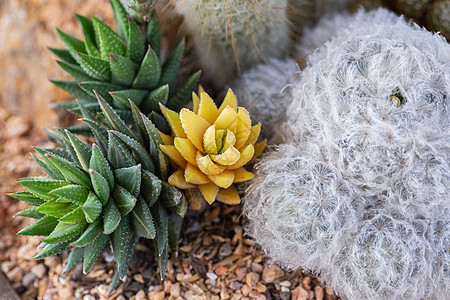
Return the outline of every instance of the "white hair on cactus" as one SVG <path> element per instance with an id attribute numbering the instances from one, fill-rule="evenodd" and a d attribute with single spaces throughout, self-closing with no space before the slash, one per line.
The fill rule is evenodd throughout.
<path id="1" fill-rule="evenodd" d="M 253 119 L 254 123 L 261 122 L 262 126 L 262 131 L 261 136 L 268 139 L 270 143 L 275 143 L 280 137 L 276 134 L 280 132 L 278 126 L 273 126 L 273 124 L 280 124 L 284 121 L 287 107 L 290 103 L 292 96 L 290 84 L 294 82 L 299 70 L 298 66 L 294 60 L 290 59 L 281 60 L 279 59 L 270 59 L 267 64 L 261 64 L 243 73 L 241 77 L 231 84 L 233 90 L 238 96 L 240 106 L 246 107 Z"/>
<path id="2" fill-rule="evenodd" d="M 310 56 L 307 67 L 300 73 L 300 80 L 293 85 L 293 98 L 287 112 L 283 144 L 261 159 L 256 177 L 250 185 L 244 201 L 244 212 L 249 218 L 248 233 L 276 263 L 289 268 L 304 268 L 320 274 L 322 279 L 329 283 L 338 294 L 349 299 L 393 299 L 424 298 L 439 299 L 447 292 L 450 285 L 449 216 L 450 204 L 450 46 L 442 36 L 432 34 L 383 9 L 369 12 L 360 11 L 346 21 L 348 25 Z M 322 214 L 317 205 L 322 198 L 331 203 L 330 215 Z M 325 181 L 314 171 L 320 165 L 332 175 Z M 334 23 L 346 23 L 342 20 L 320 23 L 327 27 Z M 309 218 L 317 224 L 317 228 L 306 222 Z"/>
<path id="3" fill-rule="evenodd" d="M 212 78 L 219 86 L 242 71 L 266 60 L 271 57 L 281 57 L 285 54 L 290 43 L 288 22 L 286 12 L 287 0 L 261 0 L 257 1 L 237 0 L 211 0 L 207 1 L 195 0 L 178 0 L 172 1 L 177 12 L 184 17 L 186 30 L 193 36 L 194 48 L 198 55 L 205 76 Z"/>

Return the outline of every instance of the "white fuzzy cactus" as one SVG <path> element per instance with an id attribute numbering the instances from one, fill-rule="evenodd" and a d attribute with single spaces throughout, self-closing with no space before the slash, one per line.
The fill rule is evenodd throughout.
<path id="1" fill-rule="evenodd" d="M 450 197 L 450 46 L 441 36 L 432 34 L 421 28 L 407 24 L 403 19 L 381 8 L 368 13 L 361 11 L 348 19 L 348 25 L 312 55 L 294 87 L 292 101 L 287 111 L 283 144 L 262 159 L 256 177 L 251 183 L 244 201 L 244 211 L 249 219 L 247 233 L 257 241 L 274 262 L 290 269 L 304 268 L 317 273 L 341 296 L 349 299 L 445 299 L 450 288 Z"/>
<path id="2" fill-rule="evenodd" d="M 246 69 L 271 57 L 280 57 L 285 54 L 289 45 L 289 27 L 286 12 L 287 0 L 261 0 L 257 1 L 237 0 L 172 0 L 176 11 L 183 16 L 186 30 L 192 35 L 195 49 L 200 61 L 202 69 L 207 77 L 211 77 L 217 85 L 221 85 L 235 76 L 242 70 Z"/>
<path id="3" fill-rule="evenodd" d="M 290 102 L 292 95 L 292 91 L 290 84 L 294 82 L 299 70 L 297 63 L 291 59 L 270 59 L 267 63 L 259 65 L 243 73 L 242 76 L 231 84 L 232 88 L 239 97 L 239 102 L 242 106 L 246 107 L 255 123 L 261 122 L 262 126 L 261 136 L 268 139 L 270 143 L 276 143 L 281 139 L 279 126 L 272 126 L 275 124 L 279 125 L 284 121 L 286 114 L 286 110 Z"/>

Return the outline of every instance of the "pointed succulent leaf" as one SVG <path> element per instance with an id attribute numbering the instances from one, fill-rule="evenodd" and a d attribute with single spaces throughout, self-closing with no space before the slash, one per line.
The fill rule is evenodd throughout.
<path id="1" fill-rule="evenodd" d="M 126 49 L 126 45 L 118 35 L 107 25 L 96 17 L 92 17 L 92 20 L 94 27 L 95 32 L 98 39 L 98 44 L 100 49 L 101 57 L 104 59 L 108 59 L 110 52 L 119 55 L 125 55 Z"/>
<path id="2" fill-rule="evenodd" d="M 132 20 L 128 18 L 128 39 L 126 56 L 130 58 L 134 62 L 139 65 L 145 53 L 145 42 L 144 37 L 141 32 L 137 24 Z"/>
<path id="3" fill-rule="evenodd" d="M 46 216 L 44 217 L 39 219 L 30 225 L 23 229 L 16 234 L 20 235 L 41 236 L 48 236 L 55 228 L 58 224 L 58 220 L 55 218 L 50 216 Z"/>
<path id="4" fill-rule="evenodd" d="M 129 192 L 123 187 L 117 184 L 116 183 L 112 196 L 116 205 L 122 216 L 127 215 L 135 206 L 136 202 L 136 198 Z"/>
<path id="5" fill-rule="evenodd" d="M 41 213 L 36 211 L 37 207 L 33 207 L 26 209 L 19 212 L 14 216 L 28 217 L 26 218 L 40 219 L 44 217 L 45 217 L 45 215 Z"/>
<path id="6" fill-rule="evenodd" d="M 107 202 L 109 198 L 110 194 L 110 189 L 108 181 L 98 172 L 92 169 L 89 169 L 89 172 L 93 188 L 96 194 L 101 201 L 104 206 Z"/>
<path id="7" fill-rule="evenodd" d="M 160 49 L 161 37 L 161 31 L 159 19 L 158 15 L 154 12 L 151 17 L 147 26 L 147 41 L 155 51 L 157 53 L 159 53 Z"/>
<path id="8" fill-rule="evenodd" d="M 166 247 L 168 238 L 168 217 L 167 212 L 163 205 L 157 202 L 151 208 L 151 212 L 154 219 L 156 230 L 156 236 L 155 240 L 157 244 L 157 248 L 154 250 L 157 250 L 157 254 L 161 254 Z"/>
<path id="9" fill-rule="evenodd" d="M 64 186 L 69 185 L 69 183 L 65 181 L 48 179 L 46 178 L 29 178 L 18 181 L 18 183 L 27 189 L 37 197 L 46 200 L 52 200 L 57 198 L 55 196 L 48 194 L 52 190 Z"/>
<path id="10" fill-rule="evenodd" d="M 42 205 L 37 208 L 37 211 L 42 213 L 56 218 L 60 218 L 62 217 L 73 210 L 70 203 L 63 202 L 59 202 L 56 200 L 50 200 L 52 201 L 48 201 Z"/>
<path id="11" fill-rule="evenodd" d="M 84 53 L 76 52 L 74 56 L 80 66 L 89 76 L 99 80 L 105 81 L 109 81 L 111 77 L 111 72 L 109 62 L 103 59 L 98 58 Z"/>
<path id="12" fill-rule="evenodd" d="M 127 40 L 128 24 L 128 15 L 120 0 L 112 0 L 111 3 L 114 14 L 114 16 L 117 26 L 117 30 L 118 34 L 123 40 Z"/>
<path id="13" fill-rule="evenodd" d="M 126 189 L 130 193 L 135 197 L 139 195 L 141 183 L 141 165 L 137 165 L 131 167 L 118 169 L 114 170 L 114 174 L 115 180 L 118 184 Z"/>
<path id="14" fill-rule="evenodd" d="M 86 200 L 89 194 L 89 190 L 86 188 L 80 185 L 67 185 L 53 190 L 49 193 L 52 195 L 64 198 L 68 200 L 77 204 L 82 205 Z"/>
<path id="15" fill-rule="evenodd" d="M 69 153 L 70 158 L 68 159 L 71 161 L 76 165 L 80 167 L 82 167 L 77 159 L 77 158 L 75 150 L 69 140 L 67 133 L 63 130 L 59 128 L 56 128 L 56 129 L 60 136 L 60 140 L 61 140 L 63 145 L 64 145 L 65 150 Z M 48 152 L 45 150 L 35 147 L 33 148 L 39 153 L 41 157 L 46 157 L 48 162 L 51 163 L 49 159 Z"/>
<path id="16" fill-rule="evenodd" d="M 29 191 L 21 191 L 19 192 L 6 194 L 11 197 L 12 197 L 21 201 L 23 201 L 34 206 L 38 206 L 43 204 L 45 201 L 42 199 L 36 196 Z"/>
<path id="17" fill-rule="evenodd" d="M 116 229 L 119 224 L 121 219 L 121 215 L 119 210 L 116 205 L 115 202 L 110 199 L 107 204 L 104 210 L 104 216 L 103 220 L 104 222 L 104 234 L 108 234 L 112 233 Z"/>
<path id="18" fill-rule="evenodd" d="M 133 83 L 133 88 L 140 88 L 150 90 L 156 87 L 160 79 L 161 73 L 161 66 L 160 61 L 158 56 L 153 49 L 149 47 L 139 68 L 139 70 Z"/>
<path id="19" fill-rule="evenodd" d="M 170 128 L 169 124 L 163 115 L 154 111 L 148 115 L 148 117 L 157 128 L 162 132 L 166 134 L 170 134 Z"/>
<path id="20" fill-rule="evenodd" d="M 77 64 L 77 63 L 73 57 L 68 49 L 56 48 L 49 48 L 50 51 L 60 59 L 65 62 L 68 63 L 73 64 Z"/>
<path id="21" fill-rule="evenodd" d="M 130 152 L 117 137 L 110 132 L 108 132 L 108 141 L 109 139 L 107 157 L 113 168 L 117 169 L 131 166 L 136 165 L 136 163 L 132 156 Z"/>
<path id="22" fill-rule="evenodd" d="M 189 77 L 177 91 L 170 98 L 168 102 L 168 108 L 178 111 L 180 110 L 190 101 L 192 92 L 196 89 L 201 75 L 201 71 L 198 71 Z"/>
<path id="23" fill-rule="evenodd" d="M 168 233 L 168 242 L 170 250 L 175 254 L 178 250 L 179 241 L 183 222 L 183 217 L 179 215 L 175 214 L 173 214 L 169 216 L 169 220 L 168 225 L 169 226 Z"/>
<path id="24" fill-rule="evenodd" d="M 71 242 L 63 242 L 65 243 L 55 244 L 47 244 L 43 250 L 35 256 L 34 255 L 33 259 L 38 260 L 54 255 L 58 254 L 62 252 L 71 248 L 70 243 Z"/>
<path id="25" fill-rule="evenodd" d="M 81 112 L 78 103 L 78 101 L 83 104 L 86 108 L 92 111 L 100 111 L 100 107 L 96 101 L 95 102 L 90 100 L 81 100 L 75 99 L 77 100 L 69 100 L 58 104 L 57 107 L 61 109 L 67 110 L 77 115 L 81 115 Z M 75 134 L 76 132 L 71 131 Z M 80 89 L 82 88 L 78 86 Z"/>
<path id="26" fill-rule="evenodd" d="M 94 30 L 93 25 L 90 19 L 86 17 L 76 14 L 77 19 L 82 30 L 83 35 L 85 39 L 85 41 L 88 40 L 91 44 L 95 45 L 96 43 L 95 31 Z"/>
<path id="27" fill-rule="evenodd" d="M 127 89 L 129 90 L 125 90 L 110 92 L 110 94 L 113 99 L 113 103 L 116 107 L 124 109 L 130 109 L 130 105 L 129 102 L 130 100 L 134 103 L 139 106 L 149 93 L 145 90 L 133 89 Z"/>
<path id="28" fill-rule="evenodd" d="M 175 187 L 167 183 L 163 182 L 162 183 L 162 189 L 160 197 L 161 203 L 166 206 L 171 207 L 175 206 L 180 203 L 182 197 L 182 193 Z"/>
<path id="29" fill-rule="evenodd" d="M 86 223 L 85 215 L 81 209 L 82 208 L 76 208 L 71 212 L 59 219 L 59 222 L 68 224 L 85 223 Z"/>
<path id="30" fill-rule="evenodd" d="M 135 207 L 130 214 L 130 218 L 131 226 L 134 232 L 140 237 L 144 237 L 148 239 L 152 239 L 155 238 L 156 232 L 155 226 L 153 220 L 150 210 L 145 200 L 139 197 Z"/>
<path id="31" fill-rule="evenodd" d="M 119 84 L 125 86 L 131 86 L 136 73 L 137 66 L 130 58 L 114 54 L 110 54 L 110 61 L 111 79 L 112 83 Z"/>
<path id="32" fill-rule="evenodd" d="M 84 90 L 79 86 L 77 81 L 54 81 L 52 80 L 51 82 L 58 87 L 67 92 L 73 96 L 79 99 L 82 99 L 94 101 L 96 100 L 94 95 L 92 95 Z M 62 102 L 59 106 L 63 105 L 63 103 Z"/>
<path id="33" fill-rule="evenodd" d="M 139 240 L 139 238 L 136 234 L 132 234 L 130 241 L 126 248 L 125 256 L 123 256 L 121 261 L 120 266 L 117 270 L 121 279 L 124 279 L 125 276 L 132 256 L 133 256 L 134 251 Z"/>
<path id="34" fill-rule="evenodd" d="M 159 105 L 160 103 L 164 105 L 167 103 L 169 94 L 169 86 L 166 84 L 150 92 L 146 99 L 141 103 L 141 109 L 144 113 L 148 113 L 152 111 L 157 111 L 161 110 Z"/>
<path id="35" fill-rule="evenodd" d="M 90 188 L 92 187 L 90 180 L 87 174 L 82 170 L 67 160 L 61 157 L 57 156 L 53 154 L 48 154 L 47 152 L 46 156 L 53 165 L 58 168 L 65 178 L 69 182 L 85 186 L 85 187 Z"/>
<path id="36" fill-rule="evenodd" d="M 86 220 L 88 223 L 92 223 L 100 216 L 103 207 L 101 202 L 95 194 L 94 192 L 90 192 L 86 200 L 82 206 L 80 207 L 83 212 L 84 212 Z"/>
<path id="37" fill-rule="evenodd" d="M 39 166 L 50 178 L 58 180 L 64 180 L 64 178 L 62 174 L 60 173 L 58 169 L 54 167 L 51 163 L 47 164 L 44 160 L 37 158 L 32 152 L 31 155 L 35 161 Z"/>
<path id="38" fill-rule="evenodd" d="M 62 42 L 66 45 L 69 50 L 73 52 L 79 52 L 83 53 L 85 52 L 85 48 L 84 43 L 80 40 L 64 32 L 58 28 L 56 28 L 57 33 Z M 73 58 L 73 53 L 72 56 Z"/>
<path id="39" fill-rule="evenodd" d="M 92 147 L 92 154 L 89 166 L 89 168 L 97 172 L 105 178 L 108 183 L 109 188 L 112 189 L 114 186 L 114 175 L 108 162 L 101 152 L 99 148 L 95 143 Z"/>
<path id="40" fill-rule="evenodd" d="M 77 84 L 84 90 L 84 91 L 93 96 L 97 101 L 96 97 L 96 93 L 94 93 L 94 91 L 101 95 L 106 102 L 111 103 L 112 103 L 112 98 L 110 94 L 108 93 L 111 91 L 115 91 L 124 89 L 124 87 L 123 86 L 107 82 L 97 81 L 84 81 Z"/>
<path id="41" fill-rule="evenodd" d="M 72 76 L 75 80 L 80 81 L 88 81 L 95 80 L 95 79 L 87 74 L 78 64 L 74 64 L 63 61 L 57 61 L 58 65 L 66 72 Z"/>
<path id="42" fill-rule="evenodd" d="M 85 247 L 89 244 L 91 243 L 102 233 L 103 229 L 103 225 L 102 218 L 97 218 L 94 222 L 88 225 L 86 229 L 83 233 L 72 245 L 75 247 Z"/>
<path id="43" fill-rule="evenodd" d="M 149 154 L 146 150 L 137 140 L 130 137 L 120 132 L 116 131 L 111 131 L 111 133 L 118 137 L 126 146 L 128 148 L 132 151 L 134 156 L 139 163 L 141 163 L 143 168 L 151 172 L 155 171 L 151 158 Z"/>
<path id="44" fill-rule="evenodd" d="M 185 196 L 182 193 L 182 197 L 180 202 L 176 205 L 171 208 L 175 211 L 176 215 L 177 213 L 180 217 L 184 217 L 186 214 L 188 207 L 188 202 Z"/>
<path id="45" fill-rule="evenodd" d="M 131 130 L 108 103 L 98 94 L 96 94 L 98 101 L 105 116 L 110 124 L 111 127 L 129 136 L 129 137 L 136 138 L 134 134 Z"/>
<path id="46" fill-rule="evenodd" d="M 59 223 L 56 227 L 48 237 L 43 239 L 42 241 L 48 244 L 58 244 L 73 240 L 75 238 L 79 236 L 83 231 L 86 226 L 86 222 L 82 222 L 82 223 L 71 224 Z"/>
<path id="47" fill-rule="evenodd" d="M 89 168 L 89 163 L 91 156 L 91 147 L 74 136 L 71 132 L 66 129 L 65 131 L 71 143 L 73 148 L 75 151 L 77 158 L 80 163 L 81 166 L 86 172 Z"/>
<path id="48" fill-rule="evenodd" d="M 114 272 L 113 278 L 112 278 L 109 289 L 108 290 L 108 294 L 110 294 L 117 288 L 121 281 L 120 275 L 118 269 L 117 271 L 117 267 L 116 270 Z"/>
<path id="49" fill-rule="evenodd" d="M 93 134 L 88 125 L 82 125 L 84 124 L 78 125 L 78 124 L 76 125 L 72 125 L 67 127 L 67 131 L 68 130 L 74 134 L 75 134 L 87 137 L 92 137 L 93 135 Z M 75 114 L 80 114 L 76 111 L 78 110 L 78 106 L 75 110 L 70 110 Z"/>
<path id="50" fill-rule="evenodd" d="M 142 119 L 140 110 L 137 106 L 133 101 L 129 100 L 129 104 L 131 112 L 133 117 L 133 121 L 137 128 L 139 133 L 139 137 L 144 140 L 144 144 L 147 145 L 149 140 L 147 135 L 146 132 L 144 123 Z"/>
<path id="51" fill-rule="evenodd" d="M 168 260 L 168 250 L 169 248 L 168 241 L 165 242 L 164 248 L 162 252 L 157 253 L 156 257 L 158 265 L 160 276 L 161 282 L 164 278 L 167 270 Z M 155 238 L 154 241 L 155 248 L 159 246 L 159 243 L 158 243 Z"/>
<path id="52" fill-rule="evenodd" d="M 82 118 L 81 121 L 82 121 L 88 125 L 93 133 L 95 138 L 102 153 L 107 153 L 108 145 L 107 133 L 106 131 L 101 125 L 94 121 L 90 119 Z"/>
<path id="53" fill-rule="evenodd" d="M 176 81 L 176 76 L 178 72 L 184 52 L 185 46 L 184 41 L 177 45 L 170 55 L 164 63 L 162 67 L 160 82 L 160 84 L 168 84 L 171 92 L 173 93 Z"/>
<path id="54" fill-rule="evenodd" d="M 141 189 L 141 193 L 146 201 L 149 207 L 152 207 L 157 201 L 161 193 L 162 187 L 162 183 L 160 179 L 156 176 L 150 172 L 146 170 L 142 170 Z"/>
<path id="55" fill-rule="evenodd" d="M 63 271 L 63 274 L 66 274 L 68 272 L 76 265 L 80 262 L 81 262 L 84 256 L 84 248 L 72 248 L 70 252 L 68 257 L 64 264 L 65 264 L 65 267 Z"/>
<path id="56" fill-rule="evenodd" d="M 127 255 L 127 248 L 131 241 L 132 235 L 133 235 L 130 229 L 129 222 L 129 217 L 123 217 L 116 231 L 111 234 L 111 248 L 112 248 L 117 267 L 118 270 L 123 268 L 122 264 L 123 264 Z M 126 268 L 128 266 L 125 266 L 125 270 Z"/>
<path id="57" fill-rule="evenodd" d="M 101 252 L 104 248 L 108 240 L 109 236 L 110 235 L 104 234 L 100 234 L 94 241 L 86 246 L 84 252 L 83 271 L 85 274 L 89 272 L 94 264 L 97 258 Z"/>

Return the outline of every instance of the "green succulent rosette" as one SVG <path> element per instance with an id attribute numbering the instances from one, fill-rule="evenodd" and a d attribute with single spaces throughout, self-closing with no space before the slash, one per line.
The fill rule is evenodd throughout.
<path id="1" fill-rule="evenodd" d="M 152 121 L 140 111 L 134 103 L 129 101 L 136 129 L 130 129 L 117 113 L 101 96 L 97 94 L 100 112 L 95 115 L 80 104 L 80 108 L 84 116 L 83 120 L 91 129 L 97 141 L 91 146 L 83 142 L 68 130 L 49 131 L 50 135 L 57 140 L 61 148 L 48 149 L 34 148 L 40 157 L 33 154 L 34 159 L 48 175 L 44 177 L 24 178 L 18 182 L 28 190 L 10 194 L 13 197 L 28 203 L 33 206 L 20 212 L 16 215 L 37 220 L 17 234 L 22 235 L 46 236 L 42 241 L 43 250 L 33 258 L 40 259 L 71 249 L 66 263 L 65 273 L 83 259 L 83 272 L 89 272 L 97 258 L 109 241 L 117 268 L 111 287 L 113 290 L 125 275 L 132 255 L 139 238 L 152 239 L 161 277 L 165 275 L 170 251 L 176 251 L 183 218 L 187 210 L 188 202 L 180 191 L 166 182 L 169 164 L 167 159 L 158 147 L 163 143 L 159 133 Z"/>
<path id="2" fill-rule="evenodd" d="M 119 0 L 111 0 L 117 27 L 117 33 L 99 19 L 94 16 L 90 18 L 76 15 L 84 36 L 84 41 L 57 29 L 57 33 L 67 49 L 49 48 L 60 59 L 59 63 L 60 67 L 75 79 L 70 81 L 52 81 L 55 85 L 68 92 L 81 102 L 88 110 L 100 111 L 94 91 L 101 95 L 112 107 L 126 115 L 130 109 L 128 99 L 132 100 L 140 109 L 143 113 L 148 114 L 154 111 L 159 112 L 159 102 L 177 111 L 190 101 L 191 93 L 197 86 L 200 76 L 200 72 L 195 73 L 177 88 L 177 75 L 185 49 L 184 41 L 180 40 L 165 60 L 160 52 L 161 38 L 161 30 L 158 17 L 154 11 L 143 25 L 139 25 L 128 15 L 126 10 Z M 79 107 L 76 100 L 60 103 L 59 107 L 71 110 L 75 113 L 79 113 Z"/>

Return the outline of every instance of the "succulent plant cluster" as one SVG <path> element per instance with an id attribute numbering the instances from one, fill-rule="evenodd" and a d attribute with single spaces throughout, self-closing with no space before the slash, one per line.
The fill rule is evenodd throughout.
<path id="1" fill-rule="evenodd" d="M 171 128 L 173 137 L 166 136 L 164 144 L 159 147 L 170 158 L 177 170 L 168 179 L 169 183 L 181 189 L 188 190 L 187 195 L 192 208 L 199 209 L 203 199 L 211 205 L 216 199 L 227 204 L 240 204 L 240 197 L 233 183 L 239 183 L 253 179 L 254 175 L 243 167 L 253 159 L 258 157 L 265 148 L 266 141 L 257 142 L 261 129 L 261 123 L 252 126 L 249 112 L 244 107 L 238 107 L 238 100 L 230 88 L 219 109 L 206 92 L 200 91 L 200 97 L 193 93 L 193 111 L 183 108 L 179 114 L 161 105 L 161 109 Z M 193 189 L 199 189 L 201 196 L 191 191 Z"/>
<path id="2" fill-rule="evenodd" d="M 96 138 L 96 142 L 92 147 L 80 140 L 67 130 L 51 134 L 64 148 L 48 149 L 34 148 L 41 157 L 33 156 L 41 168 L 47 173 L 47 177 L 25 178 L 18 182 L 28 190 L 9 195 L 34 206 L 16 215 L 38 219 L 34 223 L 20 231 L 21 235 L 47 236 L 42 240 L 44 248 L 34 259 L 39 259 L 71 249 L 66 265 L 66 272 L 83 259 L 83 272 L 89 272 L 98 256 L 109 240 L 116 262 L 117 270 L 111 289 L 115 288 L 118 282 L 126 273 L 131 256 L 140 237 L 154 240 L 154 246 L 161 276 L 166 272 L 169 250 L 176 251 L 182 220 L 188 206 L 187 200 L 179 190 L 166 182 L 168 171 L 168 160 L 158 147 L 162 144 L 162 140 L 154 124 L 130 101 L 138 135 L 133 132 L 107 102 L 97 94 L 102 113 L 95 116 L 80 103 L 80 107 L 85 118 L 83 120 L 91 129 Z"/>
<path id="3" fill-rule="evenodd" d="M 117 34 L 109 26 L 94 16 L 90 19 L 79 15 L 77 17 L 84 36 L 84 42 L 58 29 L 58 35 L 68 49 L 61 49 L 51 48 L 52 52 L 60 59 L 59 66 L 73 77 L 74 81 L 52 81 L 55 85 L 70 93 L 82 103 L 88 110 L 100 111 L 93 89 L 117 110 L 122 110 L 126 112 L 130 110 L 128 99 L 132 100 L 140 109 L 143 113 L 148 114 L 154 111 L 159 112 L 159 101 L 172 109 L 180 110 L 190 99 L 191 91 L 196 88 L 201 72 L 194 73 L 176 90 L 176 77 L 185 48 L 183 41 L 179 42 L 167 58 L 162 63 L 161 42 L 161 32 L 157 13 L 152 14 L 147 25 L 140 26 L 128 16 L 126 11 L 119 0 L 111 0 L 117 27 Z M 79 108 L 75 100 L 62 103 L 60 107 L 73 110 L 79 114 Z"/>
<path id="4" fill-rule="evenodd" d="M 450 90 L 450 47 L 443 37 L 407 23 L 393 13 L 382 9 L 366 13 L 362 11 L 346 20 L 330 21 L 325 24 L 347 24 L 327 43 L 310 56 L 307 66 L 293 85 L 293 94 L 283 129 L 284 143 L 263 158 L 243 200 L 245 213 L 250 221 L 247 231 L 262 247 L 274 262 L 290 269 L 304 268 L 318 274 L 340 295 L 349 299 L 446 299 L 450 285 L 450 252 L 448 247 L 450 239 L 450 189 L 450 112 L 449 108 Z"/>

